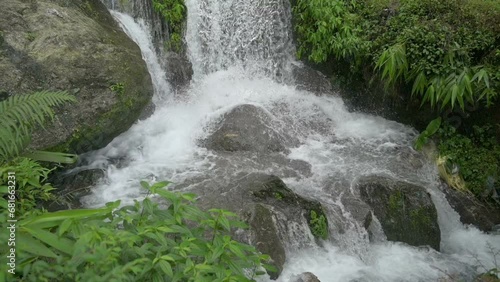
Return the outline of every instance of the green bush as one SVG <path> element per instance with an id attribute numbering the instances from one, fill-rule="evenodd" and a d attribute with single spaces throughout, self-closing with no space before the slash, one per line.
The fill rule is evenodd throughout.
<path id="1" fill-rule="evenodd" d="M 167 49 L 176 51 L 180 51 L 182 47 L 182 39 L 183 25 L 187 15 L 186 11 L 186 7 L 183 0 L 153 0 L 153 4 L 156 11 L 160 13 L 165 19 L 169 27 L 169 40 L 166 44 Z"/>
<path id="2" fill-rule="evenodd" d="M 474 0 L 423 0 L 419 1 L 407 0 L 298 0 L 293 9 L 299 46 L 298 57 L 306 56 L 314 62 L 325 62 L 331 57 L 348 62 L 352 65 L 360 65 L 371 68 L 380 73 L 387 86 L 404 85 L 411 87 L 411 94 L 420 99 L 422 103 L 442 110 L 459 106 L 464 110 L 466 104 L 484 103 L 489 106 L 498 96 L 500 85 L 500 53 L 498 43 L 500 39 L 499 25 L 491 24 L 499 22 L 500 12 L 500 2 L 491 0 L 484 1 Z M 358 66 L 352 70 L 361 71 Z"/>
<path id="3" fill-rule="evenodd" d="M 54 201 L 56 198 L 52 193 L 54 189 L 50 184 L 46 182 L 49 174 L 52 170 L 44 167 L 32 160 L 27 158 L 19 158 L 6 165 L 0 167 L 0 194 L 2 195 L 7 193 L 7 189 L 9 182 L 8 173 L 13 171 L 15 174 L 16 183 L 10 183 L 16 186 L 16 209 L 19 214 L 32 214 L 37 212 L 37 206 L 39 201 Z M 0 203 L 2 208 L 6 208 L 6 202 L 1 201 Z"/>
<path id="4" fill-rule="evenodd" d="M 151 186 L 143 181 L 142 186 L 165 202 L 166 206 L 162 208 L 148 197 L 140 203 L 119 208 L 119 201 L 107 204 L 105 208 L 95 209 L 69 210 L 49 213 L 45 212 L 38 215 L 20 215 L 17 225 L 17 267 L 15 277 L 16 281 L 194 281 L 254 281 L 254 277 L 263 273 L 263 263 L 270 258 L 266 255 L 261 255 L 251 246 L 234 241 L 230 235 L 231 229 L 247 227 L 236 219 L 236 215 L 228 211 L 213 209 L 206 212 L 202 211 L 195 206 L 195 195 L 175 193 L 164 189 L 168 182 L 160 182 Z M 5 228 L 7 213 L 4 209 L 0 216 L 3 231 Z M 1 263 L 2 274 L 6 273 L 6 263 Z M 2 253 L 7 253 L 6 244 L 2 244 L 1 249 Z M 2 232 L 1 242 L 6 242 L 6 233 Z"/>
<path id="5" fill-rule="evenodd" d="M 494 135 L 494 128 L 491 124 L 483 127 L 474 126 L 474 132 L 467 136 L 458 133 L 454 127 L 445 124 L 443 128 L 439 130 L 439 139 L 440 137 L 439 151 L 442 156 L 446 156 L 450 163 L 450 167 L 457 165 L 460 173 L 466 184 L 466 188 L 479 197 L 484 198 L 491 196 L 494 188 L 494 182 L 499 182 L 500 170 L 500 146 L 497 142 Z"/>
<path id="6" fill-rule="evenodd" d="M 315 237 L 325 240 L 328 238 L 328 228 L 327 221 L 324 214 L 318 214 L 316 211 L 312 210 L 310 212 L 310 220 L 309 224 L 311 232 Z"/>

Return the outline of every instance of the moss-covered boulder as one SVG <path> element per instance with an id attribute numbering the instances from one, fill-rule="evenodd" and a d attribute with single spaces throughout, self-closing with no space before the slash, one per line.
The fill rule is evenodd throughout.
<path id="1" fill-rule="evenodd" d="M 0 4 L 1 15 L 0 20 L 0 94 L 0 98 L 41 90 L 65 90 L 75 95 L 79 102 L 59 108 L 54 123 L 45 130 L 36 131 L 32 145 L 37 148 L 49 148 L 79 153 L 104 146 L 116 136 L 125 131 L 136 121 L 144 107 L 151 101 L 153 90 L 151 79 L 139 48 L 120 28 L 100 0 L 77 0 L 73 1 L 53 0 L 24 1 L 18 0 L 2 0 Z"/>
<path id="2" fill-rule="evenodd" d="M 385 177 L 379 176 L 368 176 L 359 180 L 357 184 L 362 198 L 372 209 L 374 214 L 380 222 L 388 240 L 393 241 L 400 241 L 415 246 L 420 246 L 427 245 L 437 250 L 440 248 L 440 230 L 437 218 L 437 212 L 429 193 L 422 187 Z M 364 226 L 370 226 L 372 217 L 368 216 Z"/>
<path id="3" fill-rule="evenodd" d="M 277 272 L 268 272 L 271 278 L 276 279 L 282 271 L 286 258 L 286 251 L 315 245 L 315 240 L 328 238 L 328 224 L 326 216 L 320 203 L 301 196 L 293 192 L 279 177 L 258 173 L 250 173 L 236 180 L 228 185 L 222 185 L 215 183 L 213 187 L 209 181 L 203 182 L 199 189 L 192 190 L 200 196 L 198 203 L 203 208 L 209 209 L 214 207 L 226 209 L 237 213 L 251 228 L 245 232 L 237 232 L 236 238 L 251 244 L 257 248 L 260 252 L 268 254 L 273 260 L 272 265 L 276 267 Z"/>

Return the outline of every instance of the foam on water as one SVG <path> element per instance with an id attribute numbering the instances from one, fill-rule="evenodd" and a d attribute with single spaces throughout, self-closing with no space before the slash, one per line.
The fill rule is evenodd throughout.
<path id="1" fill-rule="evenodd" d="M 436 168 L 417 157 L 411 146 L 417 133 L 414 129 L 379 117 L 348 111 L 339 97 L 319 96 L 279 83 L 291 58 L 288 2 L 269 0 L 253 1 L 187 0 L 188 12 L 187 40 L 195 74 L 195 78 L 182 97 L 173 98 L 151 44 L 146 25 L 118 12 L 112 12 L 129 36 L 140 46 L 156 87 L 156 99 L 164 100 L 149 119 L 139 122 L 104 148 L 89 155 L 91 163 L 88 167 L 106 167 L 108 176 L 82 201 L 89 207 L 100 206 L 107 202 L 119 199 L 129 202 L 142 197 L 139 181 L 143 179 L 167 179 L 178 183 L 212 174 L 221 183 L 232 179 L 242 171 L 261 171 L 282 177 L 288 186 L 299 194 L 315 198 L 325 207 L 330 221 L 337 221 L 344 230 L 340 232 L 331 226 L 331 242 L 323 246 L 289 247 L 287 264 L 279 281 L 289 281 L 293 275 L 306 271 L 313 272 L 323 281 L 431 281 L 456 276 L 469 282 L 476 272 L 494 267 L 490 247 L 500 249 L 500 237 L 483 233 L 472 227 L 463 226 L 439 189 Z M 358 197 L 352 185 L 359 177 L 370 174 L 382 174 L 427 187 L 437 208 L 442 235 L 442 252 L 384 241 L 382 233 L 376 244 L 368 242 L 366 232 L 344 204 L 345 199 Z M 268 158 L 241 156 L 223 156 L 202 147 L 199 141 L 208 136 L 223 115 L 235 107 L 244 104 L 252 104 L 264 110 L 271 119 L 270 127 L 280 134 L 288 137 L 290 153 L 276 154 L 276 158 L 305 161 L 311 165 L 310 174 Z M 267 7 L 265 21 L 255 14 L 259 7 Z M 298 170 L 295 176 L 288 175 L 285 170 Z M 408 163 L 409 158 L 414 158 L 417 166 Z"/>

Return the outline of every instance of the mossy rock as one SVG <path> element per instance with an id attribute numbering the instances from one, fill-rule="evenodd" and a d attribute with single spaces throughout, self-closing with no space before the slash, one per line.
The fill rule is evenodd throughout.
<path id="1" fill-rule="evenodd" d="M 369 176 L 361 179 L 357 184 L 362 198 L 372 209 L 374 214 L 380 222 L 388 240 L 393 241 L 400 241 L 415 246 L 420 246 L 427 245 L 437 250 L 440 248 L 440 230 L 437 218 L 437 211 L 431 199 L 430 194 L 426 192 L 425 188 L 404 182 L 381 176 Z M 365 223 L 365 227 L 371 224 L 372 217 L 368 216 Z"/>
<path id="2" fill-rule="evenodd" d="M 326 215 L 320 203 L 319 202 L 307 199 L 298 195 L 288 188 L 284 182 L 279 178 L 275 176 L 269 176 L 266 182 L 262 185 L 262 189 L 253 192 L 254 196 L 265 202 L 272 204 L 274 206 L 282 206 L 287 205 L 297 207 L 299 207 L 304 210 L 304 215 L 308 222 L 311 232 L 316 238 L 326 240 L 328 237 L 328 223 Z"/>
<path id="3" fill-rule="evenodd" d="M 115 137 L 128 129 L 137 119 L 145 107 L 150 103 L 153 93 L 152 81 L 138 46 L 125 34 L 114 20 L 106 8 L 99 0 L 59 1 L 44 0 L 32 1 L 10 0 L 0 2 L 0 8 L 4 16 L 0 17 L 0 28 L 3 38 L 0 43 L 0 72 L 4 74 L 0 79 L 0 91 L 5 92 L 10 96 L 42 90 L 63 90 L 75 95 L 78 102 L 57 109 L 54 123 L 35 132 L 32 147 L 39 149 L 50 149 L 75 153 L 79 153 L 103 147 Z M 123 85 L 121 91 L 112 91 L 112 85 Z"/>
<path id="4" fill-rule="evenodd" d="M 271 255 L 272 260 L 271 265 L 275 267 L 277 271 L 267 271 L 271 279 L 277 279 L 279 275 L 283 270 L 283 266 L 286 260 L 286 253 L 272 218 L 272 213 L 269 207 L 261 204 L 256 204 L 254 210 L 254 212 L 250 220 L 249 224 L 255 235 L 255 238 L 253 244 L 260 252 Z"/>
<path id="5" fill-rule="evenodd" d="M 276 279 L 283 269 L 286 258 L 286 250 L 297 248 L 316 246 L 317 239 L 326 237 L 313 236 L 315 224 L 325 229 L 317 233 L 327 234 L 328 226 L 326 216 L 320 203 L 295 194 L 279 177 L 260 173 L 246 173 L 240 177 L 223 185 L 219 182 L 203 181 L 203 185 L 189 191 L 201 196 L 197 204 L 203 209 L 209 209 L 215 207 L 229 210 L 238 214 L 242 220 L 248 223 L 250 229 L 234 234 L 237 239 L 253 245 L 261 252 L 269 255 L 273 261 L 272 265 L 276 267 L 277 271 L 268 273 L 272 279 Z M 322 224 L 315 223 L 311 216 L 312 212 L 316 213 L 316 218 L 323 216 L 324 220 Z M 178 185 L 175 189 L 182 189 L 193 184 L 188 182 L 182 185 Z"/>

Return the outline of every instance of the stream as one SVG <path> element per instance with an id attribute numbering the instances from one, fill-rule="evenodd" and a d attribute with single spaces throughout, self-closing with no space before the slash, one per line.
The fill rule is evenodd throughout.
<path id="1" fill-rule="evenodd" d="M 86 207 L 96 207 L 120 198 L 124 204 L 145 197 L 138 182 L 143 179 L 173 181 L 178 189 L 188 191 L 203 189 L 209 194 L 211 187 L 228 184 L 251 171 L 277 175 L 297 194 L 319 201 L 326 209 L 330 227 L 330 239 L 321 247 L 305 236 L 289 235 L 292 239 L 287 246 L 287 261 L 278 281 L 291 281 L 293 276 L 307 271 L 315 274 L 323 282 L 346 281 L 458 281 L 472 281 L 476 274 L 495 267 L 491 248 L 500 249 L 500 236 L 485 234 L 471 226 L 464 226 L 439 189 L 440 183 L 436 167 L 411 148 L 418 132 L 412 128 L 380 117 L 348 111 L 341 98 L 335 95 L 319 95 L 297 88 L 292 69 L 303 67 L 294 57 L 295 49 L 292 37 L 290 4 L 285 0 L 186 0 L 188 16 L 185 38 L 194 74 L 189 86 L 176 91 L 165 79 L 166 70 L 155 49 L 147 19 L 134 19 L 129 15 L 115 11 L 110 11 L 123 29 L 140 47 L 154 84 L 156 110 L 152 116 L 136 124 L 105 147 L 88 155 L 90 163 L 86 168 L 104 168 L 107 174 L 82 201 Z M 360 177 L 373 174 L 384 175 L 426 187 L 436 207 L 441 231 L 441 251 L 386 241 L 381 229 L 371 243 L 365 229 L 356 219 L 356 214 L 345 199 L 360 199 L 353 183 Z M 205 148 L 200 141 L 209 137 L 224 114 L 241 105 L 252 105 L 266 113 L 270 120 L 268 127 L 284 138 L 285 151 L 264 154 L 259 152 L 221 153 Z"/>

